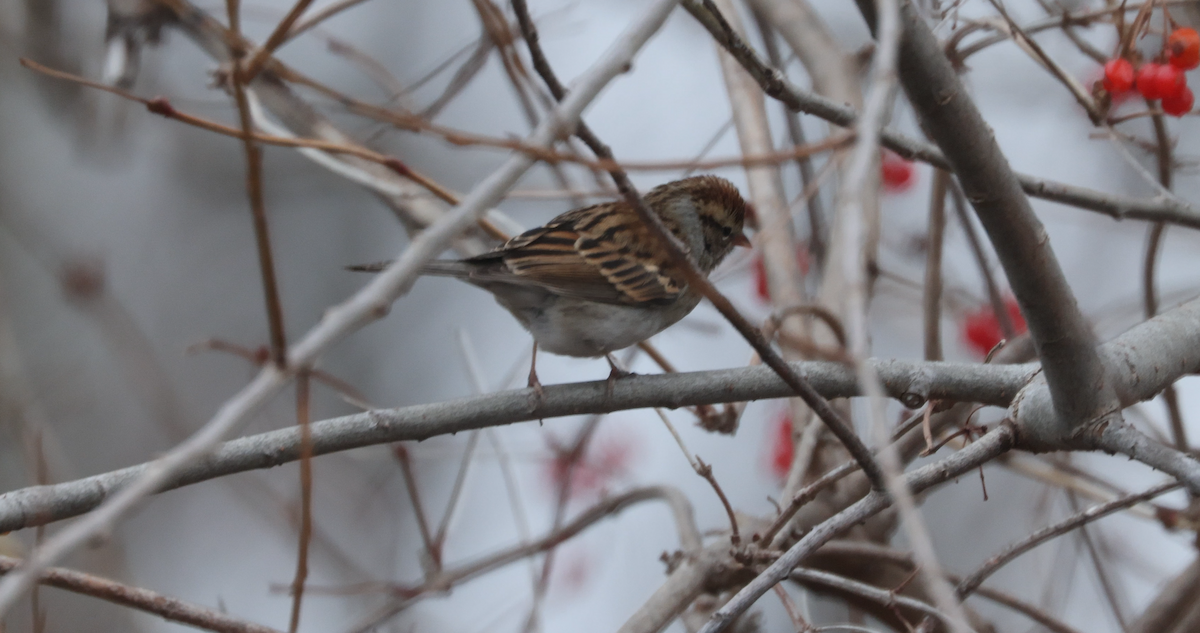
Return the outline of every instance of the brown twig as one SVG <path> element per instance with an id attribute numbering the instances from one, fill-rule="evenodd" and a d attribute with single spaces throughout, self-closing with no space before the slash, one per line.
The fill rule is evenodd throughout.
<path id="1" fill-rule="evenodd" d="M 727 497 L 714 476 L 711 465 L 704 462 L 697 456 L 695 456 L 695 471 L 710 484 L 718 496 L 727 514 L 731 527 L 731 534 L 730 539 L 731 543 L 735 548 L 741 545 L 741 539 L 736 515 Z"/>
<path id="2" fill-rule="evenodd" d="M 926 244 L 927 251 L 923 305 L 925 332 L 924 348 L 926 360 L 941 360 L 943 356 L 941 340 L 942 255 L 943 251 L 943 238 L 946 221 L 945 204 L 950 174 L 942 170 L 934 170 Z"/>
<path id="3" fill-rule="evenodd" d="M 990 558 L 977 570 L 964 578 L 957 586 L 957 592 L 962 599 L 971 594 L 984 580 L 1001 567 L 1022 554 L 1051 539 L 1071 531 L 1079 527 L 1130 506 L 1180 488 L 1182 484 L 1178 482 L 1168 482 L 1154 487 L 1142 493 L 1124 496 L 1107 503 L 1097 505 L 1057 523 L 1041 529 L 1014 543 L 1000 553 Z"/>
<path id="4" fill-rule="evenodd" d="M 250 203 L 253 225 L 267 314 L 269 334 L 273 363 L 282 370 L 287 365 L 287 344 L 283 315 L 269 234 L 262 185 L 262 153 L 253 137 L 253 127 L 245 87 L 252 75 L 247 76 L 242 73 L 236 55 L 241 52 L 236 50 L 234 70 L 229 75 L 238 111 L 246 160 L 246 184 Z M 235 37 L 240 37 L 239 24 L 239 0 L 226 0 L 231 28 Z M 303 5 L 312 0 L 299 0 Z"/>
<path id="5" fill-rule="evenodd" d="M 814 263 L 819 267 L 824 265 L 827 248 L 825 221 L 819 189 L 815 186 L 811 194 L 803 196 L 809 222 L 809 232 L 808 249 Z M 779 49 L 775 32 L 762 12 L 752 8 L 751 13 L 757 26 L 770 62 L 775 68 L 784 68 L 784 61 Z M 790 109 L 784 108 L 785 121 L 793 147 L 808 145 L 798 114 Z M 807 157 L 798 157 L 796 161 L 803 190 L 807 193 L 811 185 L 815 183 L 812 161 Z"/>
<path id="6" fill-rule="evenodd" d="M 295 38 L 301 34 L 311 29 L 339 13 L 364 2 L 366 0 L 340 0 L 329 5 L 318 11 L 305 20 L 295 22 L 286 33 L 282 43 Z"/>
<path id="7" fill-rule="evenodd" d="M 1079 539 L 1083 542 L 1109 608 L 1121 631 L 1129 631 L 1128 622 L 1119 602 L 1119 597 L 1125 594 L 1114 586 L 1114 580 L 1111 576 L 1101 556 L 1099 545 L 1089 529 L 1089 525 L 1079 525 L 1078 532 Z M 1070 490 L 1065 490 L 1072 512 L 1080 512 L 1079 501 L 1076 494 Z"/>
<path id="8" fill-rule="evenodd" d="M 415 479 L 411 464 L 411 459 L 407 447 L 402 443 L 397 443 L 392 446 L 393 454 L 400 466 L 402 476 L 414 510 L 415 519 L 418 525 L 418 530 L 427 554 L 429 562 L 435 572 L 441 570 L 441 553 L 430 531 L 429 524 Z"/>
<path id="9" fill-rule="evenodd" d="M 240 74 L 242 83 L 248 84 L 258 75 L 273 52 L 289 38 L 292 26 L 314 0 L 297 0 L 291 9 L 277 25 L 264 44 L 257 50 L 252 58 L 242 66 L 240 71 L 235 70 L 235 74 Z M 239 30 L 230 28 L 237 34 Z"/>
<path id="10" fill-rule="evenodd" d="M 310 381 L 307 373 L 301 372 L 296 380 L 297 416 L 300 429 L 300 444 L 301 456 L 299 464 L 301 490 L 300 521 L 297 564 L 294 579 L 291 587 L 292 603 L 288 633 L 296 633 L 299 627 L 302 599 L 308 574 L 308 564 L 309 544 L 312 532 L 312 489 L 313 483 L 312 468 L 313 446 L 310 419 L 311 415 L 310 400 Z"/>
<path id="11" fill-rule="evenodd" d="M 955 182 L 951 182 L 951 191 L 955 212 L 966 236 L 980 274 L 991 306 L 1005 339 L 1012 340 L 1017 334 L 1015 326 L 991 270 L 991 264 L 969 214 L 964 194 Z"/>
<path id="12" fill-rule="evenodd" d="M 158 616 L 166 620 L 221 633 L 281 633 L 275 629 L 245 621 L 223 613 L 205 608 L 171 597 L 144 589 L 124 585 L 108 579 L 67 569 L 51 567 L 44 570 L 38 578 L 38 583 L 83 595 L 89 596 Z M 22 565 L 23 560 L 0 555 L 0 573 L 7 573 Z"/>

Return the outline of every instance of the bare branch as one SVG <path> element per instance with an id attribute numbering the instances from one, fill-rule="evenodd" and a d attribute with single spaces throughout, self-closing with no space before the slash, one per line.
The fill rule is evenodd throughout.
<path id="1" fill-rule="evenodd" d="M 711 620 L 701 629 L 700 633 L 717 633 L 723 630 L 773 586 L 788 577 L 791 571 L 809 555 L 822 545 L 851 527 L 878 513 L 890 505 L 887 493 L 873 490 L 869 494 L 813 529 L 742 589 L 720 609 L 714 613 Z M 915 495 L 936 484 L 960 475 L 1015 446 L 1016 431 L 1011 425 L 1003 424 L 949 458 L 909 472 L 905 477 L 905 482 Z"/>
<path id="2" fill-rule="evenodd" d="M 631 376 L 615 382 L 609 396 L 607 381 L 545 386 L 545 402 L 531 410 L 528 389 L 500 392 L 453 401 L 363 413 L 312 423 L 313 455 L 320 455 L 376 444 L 412 440 L 523 421 L 650 407 L 675 408 L 688 405 L 787 397 L 794 394 L 769 367 L 755 366 L 717 371 Z M 932 362 L 876 361 L 878 374 L 891 395 L 905 399 L 972 400 L 1005 407 L 1036 372 L 1036 366 L 993 366 Z M 25 488 L 0 495 L 0 532 L 56 521 L 87 512 L 149 469 L 154 462 L 53 486 Z M 159 490 L 170 489 L 225 475 L 292 462 L 299 458 L 299 431 L 289 428 L 233 440 L 218 447 L 209 456 L 167 479 Z M 858 394 L 854 373 L 839 363 L 812 361 L 793 364 L 827 398 L 847 397 Z"/>
<path id="3" fill-rule="evenodd" d="M 60 568 L 47 568 L 38 576 L 37 583 L 89 596 L 156 615 L 166 620 L 221 633 L 282 633 L 275 629 L 245 621 L 221 612 L 205 608 L 148 590 L 121 584 L 108 579 L 76 571 Z M 0 555 L 0 573 L 9 573 L 22 566 L 23 560 Z"/>

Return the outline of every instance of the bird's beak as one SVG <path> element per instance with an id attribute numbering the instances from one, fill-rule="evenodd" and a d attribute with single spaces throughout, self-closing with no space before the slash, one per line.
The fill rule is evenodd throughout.
<path id="1" fill-rule="evenodd" d="M 748 248 L 752 246 L 750 240 L 746 237 L 744 233 L 739 233 L 733 237 L 732 242 L 735 246 L 747 247 Z"/>

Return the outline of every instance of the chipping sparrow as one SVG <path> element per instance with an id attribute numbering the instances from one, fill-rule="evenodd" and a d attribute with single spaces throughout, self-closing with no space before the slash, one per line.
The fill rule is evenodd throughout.
<path id="1" fill-rule="evenodd" d="M 535 345 L 555 354 L 580 357 L 597 357 L 639 343 L 682 319 L 697 306 L 702 296 L 686 285 L 681 274 L 627 201 L 619 200 L 569 211 L 538 227 L 513 238 L 493 251 L 463 260 L 429 261 L 421 273 L 456 277 L 489 291 L 534 336 Z M 742 230 L 746 205 L 735 186 L 726 179 L 706 174 L 659 185 L 644 196 L 646 204 L 682 243 L 705 275 L 712 271 L 735 245 L 750 245 Z M 535 371 L 531 369 L 530 386 L 538 387 Z M 621 371 L 613 364 L 614 377 Z"/>

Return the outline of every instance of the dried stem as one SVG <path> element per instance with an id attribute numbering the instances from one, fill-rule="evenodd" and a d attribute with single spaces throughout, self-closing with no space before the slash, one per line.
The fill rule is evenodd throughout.
<path id="1" fill-rule="evenodd" d="M 47 568 L 40 572 L 37 583 L 96 598 L 158 616 L 166 620 L 221 633 L 281 633 L 276 629 L 248 622 L 221 612 L 208 609 L 174 598 L 148 590 L 124 585 L 108 579 L 76 571 L 59 568 Z M 21 567 L 23 560 L 0 555 L 0 573 L 9 573 Z"/>
<path id="2" fill-rule="evenodd" d="M 945 204 L 950 176 L 946 171 L 934 170 L 926 244 L 925 280 L 923 298 L 925 360 L 942 360 L 941 330 L 942 288 L 942 261 L 944 234 L 946 221 Z"/>
<path id="3" fill-rule="evenodd" d="M 967 576 L 958 584 L 957 591 L 960 597 L 964 598 L 969 595 L 993 573 L 1001 567 L 1022 554 L 1051 539 L 1071 531 L 1079 527 L 1125 508 L 1179 488 L 1181 484 L 1177 482 L 1168 482 L 1154 487 L 1142 493 L 1125 496 L 1107 503 L 1097 505 L 1057 523 L 1037 531 L 1011 545 L 1002 552 L 990 558 L 978 570 Z"/>
<path id="4" fill-rule="evenodd" d="M 303 372 L 297 376 L 296 388 L 298 425 L 300 429 L 300 469 L 301 497 L 298 553 L 296 570 L 291 589 L 293 599 L 289 624 L 289 633 L 296 633 L 299 626 L 302 599 L 308 574 L 309 545 L 312 531 L 312 488 L 313 484 L 312 467 L 313 450 L 310 417 L 310 380 L 308 375 Z"/>
<path id="5" fill-rule="evenodd" d="M 272 359 L 278 368 L 284 369 L 287 361 L 287 343 L 284 328 L 284 321 L 270 239 L 262 188 L 262 153 L 253 137 L 253 126 L 245 92 L 245 86 L 251 76 L 244 75 L 236 64 L 238 60 L 235 55 L 235 67 L 229 78 L 233 91 L 238 111 L 246 160 L 246 184 L 252 213 L 253 225 L 268 321 Z M 240 38 L 237 0 L 227 0 L 227 9 L 232 32 L 236 38 Z M 306 4 L 309 0 L 298 0 Z"/>

